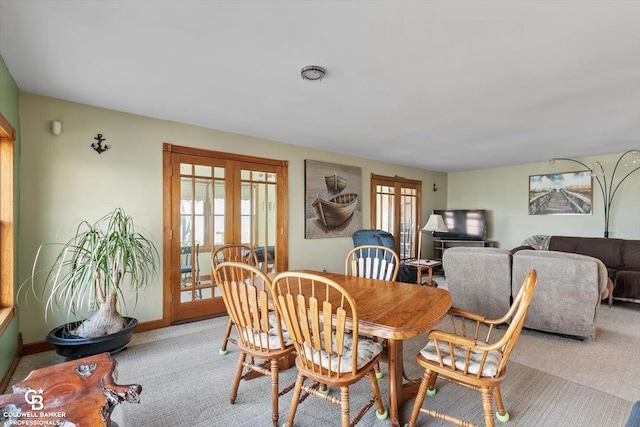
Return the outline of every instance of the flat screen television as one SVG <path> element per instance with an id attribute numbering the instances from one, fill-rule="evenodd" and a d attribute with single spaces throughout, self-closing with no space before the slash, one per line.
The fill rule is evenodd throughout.
<path id="1" fill-rule="evenodd" d="M 433 210 L 434 214 L 438 214 L 442 216 L 449 231 L 447 232 L 434 232 L 434 238 L 453 240 L 484 240 L 486 237 L 486 210 L 476 210 L 458 209 L 456 210 Z"/>

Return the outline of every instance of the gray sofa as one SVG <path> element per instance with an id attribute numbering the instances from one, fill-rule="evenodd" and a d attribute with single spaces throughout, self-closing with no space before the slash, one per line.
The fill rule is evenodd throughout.
<path id="1" fill-rule="evenodd" d="M 508 250 L 495 248 L 452 247 L 443 252 L 443 266 L 448 288 L 452 298 L 452 305 L 480 314 L 489 318 L 500 318 L 507 312 L 511 304 L 512 256 Z"/>
<path id="2" fill-rule="evenodd" d="M 524 326 L 531 329 L 589 339 L 595 338 L 597 316 L 601 300 L 607 297 L 607 269 L 600 260 L 587 256 L 560 252 L 521 250 L 513 254 L 507 249 L 454 247 L 446 250 L 443 256 L 443 266 L 453 305 L 476 312 L 490 318 L 497 318 L 506 313 L 513 297 L 517 294 L 528 271 L 535 269 L 538 275 L 538 282 Z"/>

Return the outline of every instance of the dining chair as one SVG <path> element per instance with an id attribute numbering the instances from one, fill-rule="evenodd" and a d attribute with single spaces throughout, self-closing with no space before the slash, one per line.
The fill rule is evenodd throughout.
<path id="1" fill-rule="evenodd" d="M 282 325 L 278 312 L 272 309 L 271 282 L 262 271 L 245 263 L 231 262 L 222 262 L 215 267 L 214 274 L 217 285 L 221 291 L 226 309 L 235 326 L 238 336 L 237 343 L 240 353 L 230 396 L 230 403 L 234 404 L 236 400 L 240 381 L 255 372 L 271 378 L 272 422 L 277 427 L 279 418 L 278 403 L 279 397 L 294 388 L 293 384 L 279 391 L 279 362 L 295 351 L 292 342 Z M 265 360 L 259 365 L 256 360 Z"/>
<path id="2" fill-rule="evenodd" d="M 537 281 L 536 270 L 531 270 L 525 278 L 522 286 L 507 313 L 499 319 L 487 319 L 483 316 L 468 311 L 453 307 L 448 311 L 452 332 L 433 330 L 428 333 L 428 343 L 417 355 L 417 363 L 425 369 L 414 405 L 408 427 L 414 427 L 420 411 L 435 418 L 459 425 L 476 425 L 450 415 L 422 407 L 426 393 L 429 397 L 436 393 L 435 384 L 437 377 L 481 393 L 484 418 L 486 427 L 494 427 L 493 406 L 493 397 L 497 405 L 496 418 L 503 423 L 509 420 L 509 416 L 504 407 L 499 384 L 505 379 L 507 362 L 521 332 Z M 505 323 L 510 324 L 502 336 L 496 339 L 491 338 L 497 326 Z"/>
<path id="3" fill-rule="evenodd" d="M 302 399 L 310 395 L 341 407 L 341 426 L 345 427 L 356 424 L 369 409 L 375 404 L 377 408 L 376 415 L 379 420 L 387 419 L 388 413 L 383 405 L 374 367 L 378 361 L 383 348 L 381 344 L 370 339 L 359 337 L 358 313 L 356 303 L 347 291 L 334 281 L 323 276 L 301 272 L 285 272 L 277 275 L 272 282 L 272 292 L 276 306 L 296 349 L 296 365 L 298 373 L 286 426 L 292 427 L 298 405 L 301 399 L 301 392 L 306 392 Z M 351 421 L 350 412 L 349 386 L 359 381 L 365 376 L 369 378 L 373 395 Z M 330 389 L 322 391 L 322 385 L 340 387 L 340 397 L 330 396 Z M 305 384 L 305 380 L 310 380 L 311 384 Z"/>
<path id="4" fill-rule="evenodd" d="M 399 258 L 394 250 L 386 246 L 374 245 L 361 245 L 351 250 L 347 255 L 345 262 L 345 274 L 355 276 L 391 281 L 396 281 L 399 269 Z M 376 376 L 379 380 L 383 376 L 378 362 L 375 367 Z"/>
<path id="5" fill-rule="evenodd" d="M 384 246 L 372 245 L 361 245 L 351 250 L 347 255 L 345 262 L 345 274 L 362 277 L 391 281 L 395 281 L 397 277 L 400 263 L 398 256 L 394 250 Z"/>
<path id="6" fill-rule="evenodd" d="M 259 266 L 257 255 L 251 246 L 242 244 L 227 244 L 220 247 L 211 253 L 212 263 L 212 269 L 223 262 L 235 262 L 244 263 L 255 267 Z M 225 355 L 228 353 L 227 346 L 228 343 L 236 344 L 236 340 L 230 337 L 233 327 L 233 323 L 230 316 L 226 329 L 221 348 L 219 350 L 219 355 Z"/>

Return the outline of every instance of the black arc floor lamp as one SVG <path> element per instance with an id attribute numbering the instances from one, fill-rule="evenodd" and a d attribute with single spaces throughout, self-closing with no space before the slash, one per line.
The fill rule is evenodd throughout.
<path id="1" fill-rule="evenodd" d="M 581 165 L 591 171 L 591 176 L 595 178 L 603 195 L 605 223 L 604 234 L 605 239 L 609 237 L 609 223 L 611 207 L 616 193 L 621 184 L 632 174 L 640 169 L 640 150 L 636 149 L 632 149 L 622 154 L 616 163 L 609 180 L 607 180 L 604 169 L 601 163 L 597 161 L 590 167 L 578 160 L 566 158 L 555 158 L 549 161 L 548 166 L 548 172 L 552 174 L 555 170 L 557 161 L 570 161 Z M 631 170 L 626 173 L 623 177 L 616 182 L 616 173 L 622 160 L 629 154 L 631 161 Z M 627 163 L 623 165 L 629 167 Z"/>

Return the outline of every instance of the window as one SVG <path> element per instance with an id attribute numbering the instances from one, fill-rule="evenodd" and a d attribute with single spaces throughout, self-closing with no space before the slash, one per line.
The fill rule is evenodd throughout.
<path id="1" fill-rule="evenodd" d="M 374 224 L 376 229 L 384 230 L 394 235 L 396 245 L 396 250 L 401 260 L 415 258 L 417 250 L 416 240 L 421 214 L 421 181 L 411 180 L 399 177 L 387 177 L 371 174 L 371 201 L 372 205 L 371 212 L 371 224 Z"/>
<path id="2" fill-rule="evenodd" d="M 14 180 L 13 171 L 15 131 L 4 116 L 0 114 L 0 334 L 5 330 L 9 323 L 15 316 L 14 291 L 14 205 L 13 200 Z"/>

